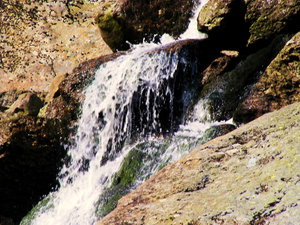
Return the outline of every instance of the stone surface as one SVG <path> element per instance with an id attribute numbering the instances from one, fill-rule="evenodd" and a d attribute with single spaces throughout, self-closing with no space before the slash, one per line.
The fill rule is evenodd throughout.
<path id="1" fill-rule="evenodd" d="M 152 40 L 155 35 L 160 35 L 167 33 L 175 37 L 180 35 L 187 27 L 189 18 L 193 7 L 193 0 L 179 0 L 175 1 L 171 0 L 157 0 L 153 1 L 145 0 L 118 0 L 116 4 L 110 4 L 104 12 L 100 14 L 97 21 L 102 33 L 104 39 L 109 46 L 114 50 L 128 48 L 125 42 L 126 41 L 133 43 L 139 43 L 143 41 L 143 39 L 148 40 Z"/>
<path id="2" fill-rule="evenodd" d="M 269 44 L 251 54 L 234 57 L 225 55 L 221 53 L 202 73 L 203 78 L 202 81 L 203 87 L 199 96 L 205 101 L 205 107 L 211 116 L 211 119 L 219 121 L 224 120 L 228 120 L 233 117 L 233 115 L 237 107 L 244 98 L 245 94 L 249 92 L 249 86 L 256 82 L 258 78 L 265 69 L 282 48 L 289 38 L 282 36 L 275 39 Z M 230 54 L 228 51 L 226 54 Z"/>
<path id="3" fill-rule="evenodd" d="M 269 1 L 261 0 L 210 0 L 207 4 L 201 11 L 198 18 L 198 28 L 200 31 L 207 32 L 209 36 L 218 41 L 220 45 L 235 48 L 253 47 L 257 49 L 280 34 L 293 33 L 299 31 L 300 27 L 299 23 L 300 17 L 300 2 L 297 0 L 273 0 Z"/>
<path id="4" fill-rule="evenodd" d="M 299 32 L 289 41 L 288 41 L 284 47 L 266 69 L 258 81 L 251 90 L 250 94 L 239 106 L 234 115 L 234 120 L 239 123 L 246 123 L 262 115 L 267 112 L 277 110 L 284 106 L 300 101 L 300 34 Z"/>
<path id="5" fill-rule="evenodd" d="M 46 101 L 49 103 L 42 109 L 40 116 L 48 118 L 67 119 L 70 123 L 75 121 L 77 119 L 79 107 L 84 99 L 83 90 L 89 82 L 90 83 L 94 78 L 95 72 L 100 65 L 119 56 L 125 53 L 119 52 L 120 53 L 111 54 L 93 59 L 87 61 L 82 63 L 74 69 L 72 73 L 68 74 L 68 73 L 54 80 L 50 87 L 51 87 L 50 91 L 46 97 Z"/>
<path id="6" fill-rule="evenodd" d="M 80 63 L 112 52 L 102 40 L 99 29 L 95 22 L 95 18 L 98 12 L 102 10 L 103 2 L 72 0 L 73 1 L 53 0 L 33 1 L 3 0 L 0 4 L 0 81 L 0 92 L 4 92 L 12 90 L 41 92 L 48 91 L 49 85 L 54 77 L 71 71 Z"/>
<path id="7" fill-rule="evenodd" d="M 296 103 L 280 110 L 263 116 L 252 122 L 224 136 L 215 139 L 199 147 L 179 161 L 164 168 L 132 192 L 119 200 L 117 208 L 101 220 L 98 224 L 215 224 L 295 224 L 299 223 L 300 183 L 300 160 L 299 156 L 300 142 L 300 103 Z"/>
<path id="8" fill-rule="evenodd" d="M 275 36 L 281 33 L 294 33 L 300 30 L 300 2 L 297 0 L 273 0 L 269 1 L 261 0 L 245 0 L 247 7 L 246 11 L 245 18 L 246 23 L 249 28 L 250 38 L 249 36 L 248 45 L 256 45 L 260 43 L 258 42 L 264 43 L 263 41 L 271 39 Z"/>

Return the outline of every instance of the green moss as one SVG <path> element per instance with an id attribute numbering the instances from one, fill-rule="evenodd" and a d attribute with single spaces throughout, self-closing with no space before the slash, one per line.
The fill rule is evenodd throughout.
<path id="1" fill-rule="evenodd" d="M 143 159 L 143 158 L 146 154 L 136 149 L 134 149 L 129 152 L 128 156 L 124 159 L 122 166 L 118 173 L 116 174 L 114 179 L 112 183 L 112 185 L 120 185 L 125 186 L 132 185 L 133 183 L 136 179 L 138 175 L 138 172 L 141 167 Z"/>
<path id="2" fill-rule="evenodd" d="M 117 49 L 122 49 L 124 44 L 124 35 L 122 26 L 120 24 L 114 16 L 110 9 L 109 9 L 104 12 L 104 14 L 99 15 L 97 19 L 96 19 L 101 32 L 102 36 L 104 40 L 114 52 Z"/>
<path id="3" fill-rule="evenodd" d="M 38 203 L 28 214 L 24 217 L 20 223 L 20 225 L 27 225 L 31 224 L 32 221 L 42 212 L 46 211 L 51 208 L 53 207 L 53 201 L 52 203 L 53 195 L 54 194 L 50 194 L 47 196 Z"/>

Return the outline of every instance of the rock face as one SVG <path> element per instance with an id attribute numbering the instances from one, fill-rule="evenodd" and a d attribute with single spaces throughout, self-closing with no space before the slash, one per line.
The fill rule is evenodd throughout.
<path id="1" fill-rule="evenodd" d="M 234 115 L 234 120 L 239 123 L 245 123 L 258 117 L 267 112 L 277 110 L 284 106 L 300 101 L 300 33 L 298 32 L 285 46 L 267 68 L 259 80 L 252 89 L 250 94 L 239 106 Z"/>
<path id="2" fill-rule="evenodd" d="M 296 33 L 300 28 L 298 22 L 300 18 L 300 3 L 296 0 L 288 0 L 290 1 L 280 0 L 267 1 L 263 0 L 231 0 L 227 1 L 217 0 L 211 0 L 204 7 L 200 13 L 198 19 L 198 29 L 206 33 L 224 46 L 233 48 L 254 47 L 263 46 L 266 42 L 271 40 L 279 34 L 288 33 Z"/>
<path id="3" fill-rule="evenodd" d="M 187 27 L 189 18 L 193 7 L 193 0 L 179 0 L 175 1 L 171 0 L 158 0 L 154 1 L 144 0 L 119 0 L 116 5 L 112 5 L 104 12 L 100 14 L 97 21 L 103 37 L 107 44 L 114 50 L 118 49 L 121 50 L 128 47 L 125 42 L 126 41 L 133 43 L 139 43 L 143 41 L 143 39 L 152 40 L 155 34 L 160 35 L 167 33 L 175 37 L 180 35 Z"/>
<path id="4" fill-rule="evenodd" d="M 1 45 L 0 50 L 0 92 L 5 92 L 13 90 L 42 92 L 48 91 L 49 85 L 54 77 L 71 71 L 80 63 L 93 58 L 106 54 L 111 53 L 111 51 L 103 41 L 94 19 L 103 6 L 104 2 L 74 0 L 70 1 L 56 0 L 30 1 L 8 0 L 3 0 L 0 4 L 0 41 Z"/>
<path id="5" fill-rule="evenodd" d="M 23 116 L 18 118 L 10 117 L 12 118 L 0 121 L 0 212 L 1 216 L 14 219 L 14 223 L 18 223 L 21 218 L 40 200 L 41 196 L 48 194 L 50 190 L 56 186 L 56 177 L 62 162 L 62 158 L 66 154 L 62 144 L 68 136 L 66 124 L 56 119 L 41 119 L 31 116 Z"/>
<path id="6" fill-rule="evenodd" d="M 213 118 L 219 120 L 231 118 L 234 113 L 234 120 L 239 123 L 243 123 L 248 122 L 266 113 L 277 109 L 288 104 L 298 101 L 299 85 L 299 35 L 297 34 L 285 47 L 280 53 L 280 50 L 285 44 L 295 33 L 299 31 L 300 8 L 299 1 L 282 1 L 278 0 L 274 1 L 248 0 L 249 1 L 233 0 L 226 1 L 214 0 L 210 0 L 204 7 L 199 14 L 198 19 L 198 29 L 208 33 L 210 39 L 218 43 L 217 47 L 221 49 L 233 49 L 238 50 L 239 56 L 235 58 L 225 56 L 217 58 L 203 73 L 203 78 L 202 82 L 204 85 L 201 96 L 207 98 L 209 110 L 213 112 Z M 246 99 L 242 104 L 238 104 L 245 99 Z"/>
<path id="7" fill-rule="evenodd" d="M 299 31 L 300 25 L 297 21 L 300 21 L 300 2 L 296 0 L 274 0 L 270 1 L 258 0 L 246 0 L 247 7 L 246 11 L 245 18 L 246 23 L 249 28 L 250 38 L 249 36 L 248 45 L 256 45 L 264 42 L 273 38 L 277 35 L 281 33 L 293 33 Z"/>
<path id="8" fill-rule="evenodd" d="M 300 139 L 300 104 L 296 103 L 278 111 L 265 115 L 254 121 L 226 135 L 213 140 L 195 150 L 176 163 L 167 166 L 131 193 L 119 200 L 117 208 L 101 220 L 98 224 L 213 224 L 297 224 L 299 220 L 299 195 L 300 191 L 299 178 L 300 163 L 299 159 Z"/>

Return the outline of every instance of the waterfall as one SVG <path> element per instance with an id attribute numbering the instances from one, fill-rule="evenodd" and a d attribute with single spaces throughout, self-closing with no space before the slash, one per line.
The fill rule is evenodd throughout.
<path id="1" fill-rule="evenodd" d="M 156 172 L 161 166 L 176 160 L 202 142 L 201 138 L 205 130 L 216 123 L 205 118 L 204 102 L 198 102 L 190 118 L 177 128 L 173 129 L 177 122 L 173 112 L 176 107 L 174 101 L 174 82 L 178 65 L 180 60 L 177 52 L 157 51 L 152 49 L 158 48 L 160 44 L 144 43 L 133 47 L 128 53 L 100 66 L 95 75 L 95 80 L 84 90 L 85 98 L 82 107 L 82 113 L 77 125 L 77 132 L 73 139 L 74 144 L 68 147 L 69 161 L 63 168 L 59 176 L 60 187 L 46 198 L 46 203 L 42 204 L 34 214 L 32 221 L 25 220 L 20 224 L 45 225 L 92 225 L 99 219 L 96 214 L 97 206 L 102 204 L 99 198 L 112 183 L 114 176 L 120 168 L 124 159 L 133 148 L 149 155 L 148 160 L 143 162 L 138 177 L 131 188 L 135 187 L 145 180 L 150 175 Z M 180 37 L 187 38 L 191 28 Z M 196 17 L 190 22 L 195 24 Z M 185 96 L 187 102 L 192 101 Z"/>

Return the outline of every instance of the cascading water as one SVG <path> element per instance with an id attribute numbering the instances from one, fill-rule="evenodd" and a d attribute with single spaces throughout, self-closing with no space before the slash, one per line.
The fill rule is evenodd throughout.
<path id="1" fill-rule="evenodd" d="M 139 184 L 150 175 L 156 172 L 162 165 L 178 159 L 181 155 L 195 147 L 202 141 L 198 138 L 214 123 L 208 122 L 204 123 L 200 113 L 195 113 L 185 125 L 181 125 L 174 135 L 172 125 L 176 119 L 172 110 L 174 110 L 174 82 L 179 61 L 179 55 L 175 52 L 156 51 L 152 49 L 160 46 L 153 43 L 146 43 L 134 47 L 128 54 L 119 57 L 112 61 L 102 64 L 96 73 L 94 82 L 85 91 L 85 100 L 82 106 L 82 114 L 78 124 L 77 133 L 74 138 L 74 144 L 68 148 L 70 161 L 62 170 L 60 176 L 60 188 L 47 197 L 47 203 L 35 212 L 33 221 L 25 220 L 20 224 L 45 225 L 91 225 L 97 221 L 96 208 L 100 204 L 99 197 L 112 182 L 114 174 L 119 170 L 123 160 L 131 149 L 141 147 L 140 151 L 153 156 L 141 166 L 139 176 L 132 187 Z M 196 105 L 195 110 L 202 107 L 204 103 L 200 102 Z M 188 32 L 181 37 L 188 38 Z M 162 138 L 163 133 L 168 135 Z M 166 127 L 164 123 L 169 123 Z"/>

